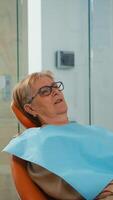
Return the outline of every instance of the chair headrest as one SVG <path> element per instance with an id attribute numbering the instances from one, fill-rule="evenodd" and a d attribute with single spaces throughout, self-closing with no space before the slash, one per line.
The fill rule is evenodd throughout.
<path id="1" fill-rule="evenodd" d="M 17 107 L 12 100 L 11 106 L 12 110 L 17 118 L 21 123 L 24 127 L 29 128 L 36 127 L 36 125 L 22 113 Z"/>

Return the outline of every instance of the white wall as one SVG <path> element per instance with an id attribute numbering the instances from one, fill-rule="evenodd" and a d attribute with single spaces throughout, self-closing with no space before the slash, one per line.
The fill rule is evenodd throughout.
<path id="1" fill-rule="evenodd" d="M 41 40 L 41 22 L 42 24 L 41 17 L 41 0 L 27 0 L 28 4 L 28 72 L 31 73 L 37 71 L 41 71 L 42 66 L 41 49 L 42 45 Z"/>
<path id="2" fill-rule="evenodd" d="M 52 70 L 55 74 L 58 80 L 63 80 L 65 87 L 65 94 L 69 107 L 69 115 L 71 120 L 75 120 L 79 121 L 83 123 L 88 123 L 89 117 L 89 101 L 88 86 L 89 82 L 88 77 L 88 1 L 80 0 L 42 0 L 42 58 L 42 68 Z M 56 69 L 55 64 L 55 51 L 59 50 L 74 51 L 75 55 L 75 68 L 68 70 L 60 70 Z"/>

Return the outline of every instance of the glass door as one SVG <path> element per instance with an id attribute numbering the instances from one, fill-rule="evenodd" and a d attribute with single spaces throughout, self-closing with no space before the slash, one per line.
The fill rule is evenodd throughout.
<path id="1" fill-rule="evenodd" d="M 90 75 L 91 81 L 91 123 L 94 124 L 98 124 L 102 126 L 110 129 L 113 130 L 113 1 L 111 0 L 91 0 L 90 3 L 91 7 L 90 8 L 90 34 L 91 38 L 90 39 L 91 47 L 90 51 L 91 51 L 90 71 L 91 71 Z"/>
<path id="2" fill-rule="evenodd" d="M 27 36 L 26 32 L 27 32 L 26 28 L 27 24 L 26 22 L 27 18 L 27 1 L 10 0 L 0 1 L 0 152 L 3 148 L 9 141 L 18 131 L 18 125 L 11 111 L 10 106 L 12 89 L 18 80 L 27 73 Z M 9 156 L 4 153 L 0 153 L 0 195 L 2 198 L 2 200 L 6 200 L 8 199 L 13 200 L 17 200 L 17 195 L 14 188 L 11 177 L 10 173 Z"/>

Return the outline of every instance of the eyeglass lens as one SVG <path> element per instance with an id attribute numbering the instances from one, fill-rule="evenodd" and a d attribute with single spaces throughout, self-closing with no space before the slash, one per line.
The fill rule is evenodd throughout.
<path id="1" fill-rule="evenodd" d="M 39 90 L 38 94 L 42 96 L 46 96 L 50 94 L 51 94 L 52 90 L 52 88 L 56 88 L 60 91 L 61 91 L 65 88 L 64 87 L 62 82 L 55 82 L 50 86 L 45 86 L 39 89 Z"/>

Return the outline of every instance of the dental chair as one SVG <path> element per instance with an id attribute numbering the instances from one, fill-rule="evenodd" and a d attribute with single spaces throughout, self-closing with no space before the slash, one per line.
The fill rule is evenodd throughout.
<path id="1" fill-rule="evenodd" d="M 12 177 L 19 197 L 19 199 L 24 200 L 50 200 L 50 198 L 48 198 L 32 180 L 29 175 L 26 168 L 26 161 L 17 157 L 13 155 L 12 154 L 11 163 L 11 167 Z M 25 116 L 21 112 L 15 105 L 13 101 L 11 107 L 18 120 L 24 125 L 24 127 L 28 128 L 35 127 L 35 125 Z"/>

